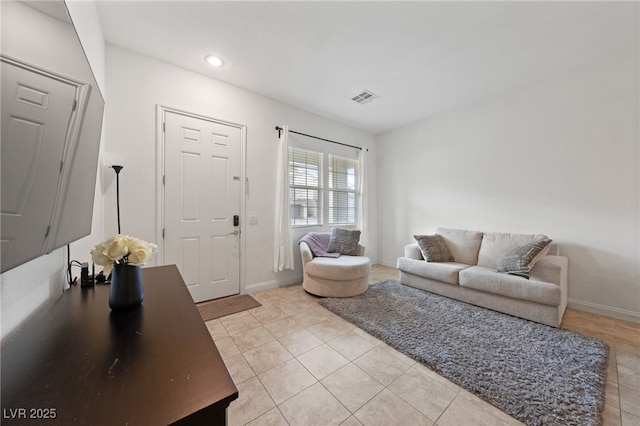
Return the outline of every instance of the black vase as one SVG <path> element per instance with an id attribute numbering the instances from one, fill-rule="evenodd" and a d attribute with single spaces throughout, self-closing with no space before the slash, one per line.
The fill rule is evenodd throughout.
<path id="1" fill-rule="evenodd" d="M 138 266 L 125 264 L 114 266 L 111 273 L 111 280 L 109 298 L 109 305 L 112 310 L 123 310 L 140 306 L 143 303 L 144 295 L 141 268 Z"/>

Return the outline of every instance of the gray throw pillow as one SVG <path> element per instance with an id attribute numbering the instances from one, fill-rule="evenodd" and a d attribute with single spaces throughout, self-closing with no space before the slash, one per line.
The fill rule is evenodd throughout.
<path id="1" fill-rule="evenodd" d="M 443 237 L 438 234 L 433 235 L 414 235 L 420 249 L 424 258 L 428 262 L 453 262 L 454 258 L 447 247 Z"/>
<path id="2" fill-rule="evenodd" d="M 332 228 L 327 252 L 338 252 L 344 255 L 357 255 L 359 242 L 361 231 L 357 230 L 351 230 L 339 228 Z"/>
<path id="3" fill-rule="evenodd" d="M 497 266 L 496 270 L 499 272 L 527 277 L 531 269 L 537 260 L 541 257 L 540 254 L 545 250 L 552 240 L 548 239 L 543 239 L 541 240 L 535 240 L 528 243 L 516 246 L 511 249 L 506 253 Z"/>

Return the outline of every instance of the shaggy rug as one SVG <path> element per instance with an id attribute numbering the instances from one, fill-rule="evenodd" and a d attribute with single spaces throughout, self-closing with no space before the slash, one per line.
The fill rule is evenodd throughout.
<path id="1" fill-rule="evenodd" d="M 601 340 L 507 315 L 416 289 L 389 280 L 374 285 L 361 295 L 349 298 L 329 298 L 320 300 L 319 304 L 342 317 L 453 382 L 473 393 L 513 417 L 529 425 L 599 425 L 602 421 L 609 347 Z"/>

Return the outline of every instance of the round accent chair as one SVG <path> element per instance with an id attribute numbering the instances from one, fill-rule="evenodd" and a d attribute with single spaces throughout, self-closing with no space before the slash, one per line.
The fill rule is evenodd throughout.
<path id="1" fill-rule="evenodd" d="M 301 241 L 299 245 L 301 254 L 303 269 L 303 288 L 308 292 L 317 296 L 330 297 L 351 297 L 365 292 L 368 287 L 368 279 L 371 268 L 370 258 L 364 256 L 365 247 L 358 243 L 357 255 L 342 255 L 338 258 L 315 256 L 307 243 Z"/>

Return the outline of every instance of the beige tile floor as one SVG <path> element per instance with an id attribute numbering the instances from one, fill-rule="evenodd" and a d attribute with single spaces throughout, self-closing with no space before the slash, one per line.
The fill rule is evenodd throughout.
<path id="1" fill-rule="evenodd" d="M 306 293 L 299 284 L 251 294 L 263 305 L 252 310 L 207 322 L 207 326 L 239 390 L 239 399 L 233 402 L 228 409 L 228 425 L 465 425 L 513 425 L 521 423 L 393 349 L 318 305 L 317 298 Z M 640 325 L 569 309 L 565 315 L 562 327 L 605 340 L 611 346 L 604 425 L 640 426 Z M 370 284 L 390 278 L 397 279 L 398 273 L 396 269 L 375 265 L 370 278 Z"/>

